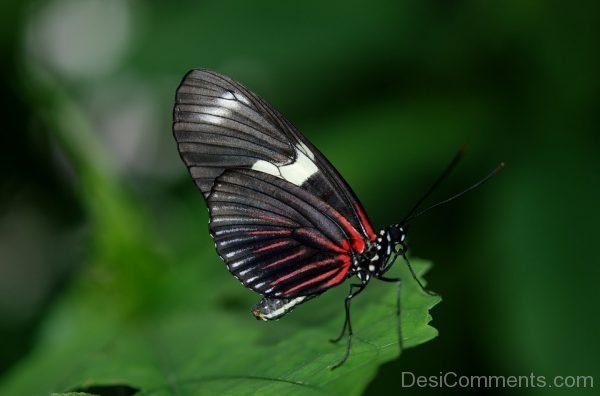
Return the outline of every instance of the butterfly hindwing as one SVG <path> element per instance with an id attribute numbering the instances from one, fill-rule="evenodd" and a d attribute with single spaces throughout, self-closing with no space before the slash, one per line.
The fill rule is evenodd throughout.
<path id="1" fill-rule="evenodd" d="M 300 187 L 274 176 L 253 170 L 229 170 L 216 180 L 212 191 L 207 200 L 211 216 L 210 229 L 218 251 L 232 273 L 247 287 L 267 296 L 286 298 L 315 295 L 342 282 L 348 274 L 351 263 L 351 251 L 360 235 L 349 223 L 343 225 L 337 219 L 342 215 L 329 205 Z"/>

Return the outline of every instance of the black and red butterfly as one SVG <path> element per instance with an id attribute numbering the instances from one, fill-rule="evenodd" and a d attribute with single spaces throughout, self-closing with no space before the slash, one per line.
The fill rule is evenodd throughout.
<path id="1" fill-rule="evenodd" d="M 341 365 L 348 356 L 352 331 L 350 319 L 350 302 L 372 279 L 399 282 L 399 279 L 384 277 L 397 256 L 406 257 L 404 222 L 390 226 L 376 233 L 360 202 L 346 182 L 326 158 L 287 120 L 265 101 L 236 81 L 212 71 L 196 69 L 186 74 L 177 90 L 173 130 L 180 154 L 197 186 L 204 196 L 210 214 L 209 229 L 217 250 L 230 272 L 248 288 L 262 295 L 262 300 L 251 310 L 255 317 L 264 320 L 278 319 L 302 303 L 353 277 L 359 278 L 351 286 L 345 301 L 346 319 L 338 341 L 348 331 L 348 344 L 342 361 L 333 367 Z"/>

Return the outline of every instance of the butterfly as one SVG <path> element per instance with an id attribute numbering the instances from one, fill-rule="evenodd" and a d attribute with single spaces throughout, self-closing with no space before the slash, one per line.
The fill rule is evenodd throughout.
<path id="1" fill-rule="evenodd" d="M 350 318 L 350 302 L 374 279 L 399 283 L 400 279 L 385 276 L 398 256 L 404 257 L 408 265 L 405 225 L 408 218 L 376 232 L 362 205 L 348 184 L 323 154 L 274 108 L 240 83 L 216 72 L 203 69 L 193 69 L 185 75 L 177 90 L 174 111 L 173 131 L 180 155 L 196 185 L 203 195 L 209 211 L 209 230 L 218 253 L 231 273 L 245 286 L 264 297 L 251 309 L 254 316 L 264 321 L 279 319 L 299 305 L 352 278 L 353 282 L 345 299 L 346 318 L 340 336 L 331 341 L 339 341 L 348 332 L 346 351 L 341 361 L 332 368 L 340 367 L 348 357 L 353 333 Z"/>

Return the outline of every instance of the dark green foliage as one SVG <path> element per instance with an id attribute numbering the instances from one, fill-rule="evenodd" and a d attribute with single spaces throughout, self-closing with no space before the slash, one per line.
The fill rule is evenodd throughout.
<path id="1" fill-rule="evenodd" d="M 433 312 L 441 336 L 394 359 L 396 349 L 386 348 L 376 377 L 365 340 L 394 336 L 394 324 L 377 336 L 365 322 L 372 309 L 393 309 L 393 285 L 371 285 L 354 307 L 358 341 L 347 370 L 364 361 L 369 367 L 361 383 L 372 377 L 365 394 L 460 394 L 464 389 L 402 389 L 399 383 L 403 370 L 426 376 L 452 371 L 462 375 L 593 375 L 599 381 L 598 250 L 600 147 L 599 1 L 568 3 L 540 1 L 300 1 L 182 1 L 6 0 L 0 13 L 2 140 L 0 152 L 0 394 L 12 389 L 35 392 L 89 390 L 101 385 L 145 384 L 146 365 L 135 382 L 123 368 L 157 352 L 148 335 L 164 337 L 189 353 L 220 348 L 235 365 L 236 353 L 220 344 L 203 343 L 201 338 L 221 329 L 217 316 L 249 335 L 252 350 L 321 330 L 311 346 L 331 364 L 344 350 L 325 341 L 340 330 L 344 287 L 337 288 L 276 323 L 256 323 L 247 311 L 258 299 L 230 276 L 213 251 L 202 200 L 183 169 L 170 132 L 174 90 L 183 74 L 192 67 L 208 67 L 232 76 L 265 97 L 323 151 L 354 188 L 377 229 L 399 220 L 462 144 L 468 146 L 464 162 L 431 199 L 440 200 L 460 190 L 503 160 L 508 168 L 485 187 L 416 220 L 408 234 L 412 254 L 437 263 L 427 277 L 432 289 L 444 295 L 444 303 Z M 546 395 L 547 388 L 483 389 L 485 393 Z M 120 17 L 112 12 L 125 8 L 129 31 L 119 30 Z M 119 361 L 97 353 L 101 345 L 122 357 Z M 105 43 L 125 42 L 119 51 L 107 53 Z M 583 394 L 584 389 L 552 389 L 556 394 Z M 37 28 L 50 26 L 43 16 L 54 16 L 54 28 L 32 34 Z M 278 363 L 276 355 L 259 356 L 266 362 Z M 107 59 L 112 66 L 91 74 L 93 67 L 106 65 Z M 111 372 L 92 372 L 90 367 L 109 367 Z M 168 379 L 164 366 L 154 380 Z M 58 384 L 57 372 L 73 381 Z M 103 384 L 92 382 L 103 376 L 111 381 Z"/>

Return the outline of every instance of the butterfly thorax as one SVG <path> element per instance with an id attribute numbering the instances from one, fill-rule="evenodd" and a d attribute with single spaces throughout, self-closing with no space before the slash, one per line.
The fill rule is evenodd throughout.
<path id="1" fill-rule="evenodd" d="M 406 237 L 404 229 L 400 225 L 396 224 L 380 230 L 376 239 L 368 244 L 364 252 L 354 257 L 353 264 L 354 275 L 355 273 L 362 282 L 367 282 L 372 277 L 378 277 L 383 275 L 390 267 L 390 261 L 393 255 L 398 251 L 398 246 L 403 250 L 406 248 L 404 244 Z"/>

